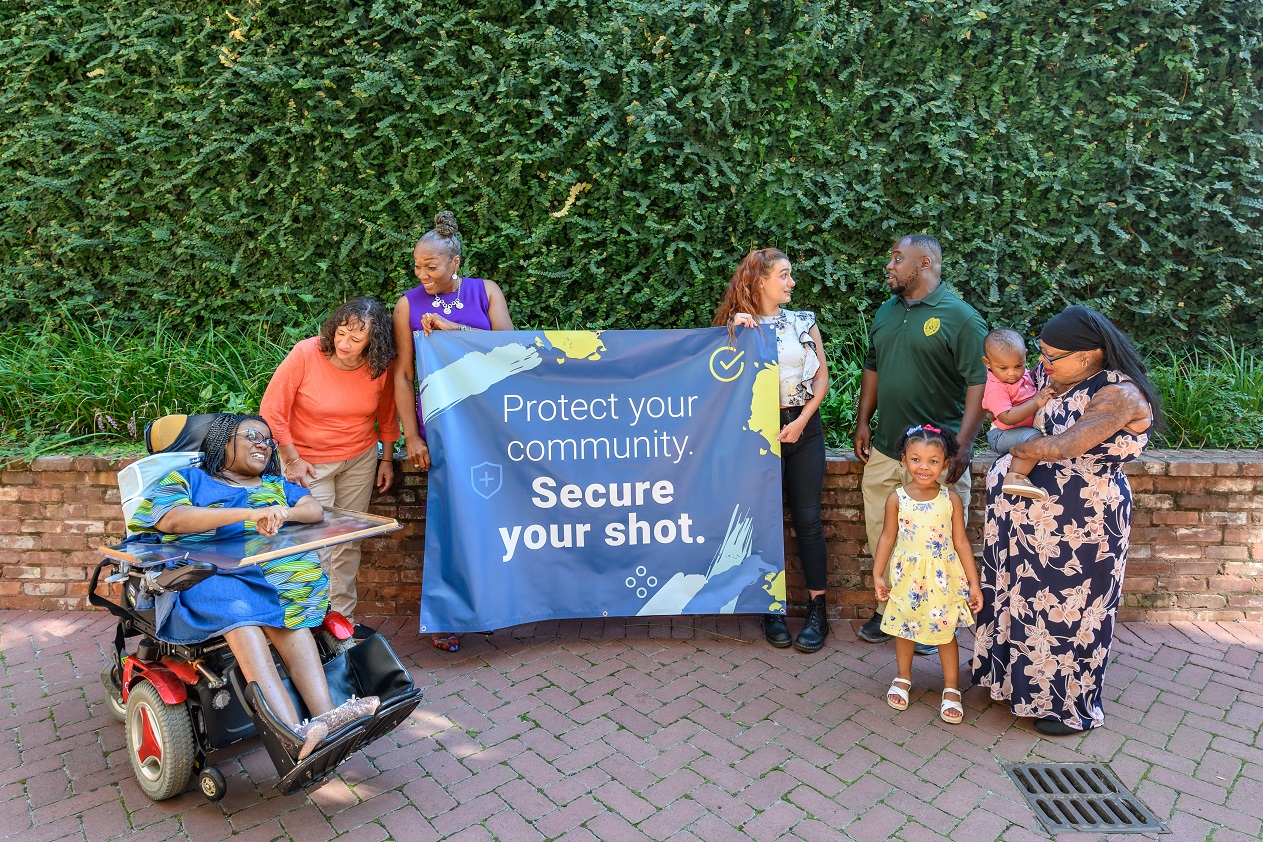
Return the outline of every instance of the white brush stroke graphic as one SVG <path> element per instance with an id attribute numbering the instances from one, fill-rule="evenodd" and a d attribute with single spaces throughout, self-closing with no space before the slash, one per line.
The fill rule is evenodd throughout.
<path id="1" fill-rule="evenodd" d="M 682 614 L 685 607 L 707 583 L 711 578 L 741 563 L 752 554 L 753 518 L 738 518 L 739 505 L 734 508 L 726 534 L 706 574 L 692 574 L 676 573 L 637 611 L 637 616 Z"/>
<path id="2" fill-rule="evenodd" d="M 752 553 L 753 517 L 738 518 L 739 506 L 735 506 L 724 540 L 716 553 L 706 577 L 708 579 L 742 563 Z"/>
<path id="3" fill-rule="evenodd" d="M 511 342 L 496 348 L 487 353 L 473 352 L 426 376 L 420 385 L 419 398 L 425 424 L 429 424 L 431 419 L 450 409 L 463 400 L 482 393 L 494 385 L 512 376 L 539 366 L 543 362 L 536 348 Z"/>

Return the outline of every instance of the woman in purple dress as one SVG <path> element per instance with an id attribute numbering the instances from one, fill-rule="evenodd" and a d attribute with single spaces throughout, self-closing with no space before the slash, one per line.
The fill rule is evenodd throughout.
<path id="1" fill-rule="evenodd" d="M 414 272 L 421 284 L 409 290 L 399 299 L 394 309 L 393 322 L 397 358 L 394 364 L 395 397 L 407 450 L 407 459 L 415 468 L 427 470 L 431 462 L 417 399 L 418 394 L 415 373 L 414 332 L 421 331 L 427 336 L 434 330 L 514 330 L 505 298 L 498 285 L 488 280 L 461 276 L 462 246 L 454 213 L 443 211 L 435 215 L 435 227 L 422 236 L 413 250 Z M 460 644 L 455 634 L 434 634 L 431 639 L 435 647 L 447 651 L 456 651 Z"/>
<path id="2" fill-rule="evenodd" d="M 989 470 L 981 579 L 985 607 L 978 615 L 972 679 L 988 689 L 993 700 L 1007 700 L 1015 717 L 1034 717 L 1037 732 L 1064 737 L 1103 723 L 1101 696 L 1128 551 L 1133 498 L 1122 465 L 1140 454 L 1160 420 L 1160 404 L 1143 363 L 1128 340 L 1102 315 L 1083 306 L 1071 306 L 1048 322 L 1039 336 L 1041 364 L 1032 372 L 1038 389 L 1050 384 L 1056 395 L 1035 415 L 1035 425 L 1044 435 L 1015 446 Z M 1005 495 L 1001 489 L 1011 456 L 1039 459 L 1029 477 L 1046 495 L 1041 500 Z"/>

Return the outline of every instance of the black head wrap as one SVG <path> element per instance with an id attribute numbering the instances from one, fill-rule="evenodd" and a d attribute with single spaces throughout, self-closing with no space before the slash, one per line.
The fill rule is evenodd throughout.
<path id="1" fill-rule="evenodd" d="M 1038 337 L 1040 341 L 1053 348 L 1069 352 L 1102 349 L 1107 342 L 1100 332 L 1098 326 L 1088 315 L 1094 312 L 1082 305 L 1071 305 L 1048 321 Z"/>

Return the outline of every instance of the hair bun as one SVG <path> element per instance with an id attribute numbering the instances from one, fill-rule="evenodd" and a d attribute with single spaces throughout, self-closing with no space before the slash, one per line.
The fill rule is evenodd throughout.
<path id="1" fill-rule="evenodd" d="M 434 222 L 434 231 L 440 237 L 446 239 L 456 238 L 459 234 L 459 228 L 454 213 L 450 211 L 441 211 L 435 215 Z"/>

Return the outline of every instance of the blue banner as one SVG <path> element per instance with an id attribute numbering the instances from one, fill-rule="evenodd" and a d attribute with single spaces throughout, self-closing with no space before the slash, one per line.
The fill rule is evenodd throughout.
<path id="1" fill-rule="evenodd" d="M 738 329 L 734 348 L 725 328 L 665 331 L 434 332 L 430 337 L 415 333 L 422 410 L 432 462 L 429 475 L 420 628 L 421 632 L 470 632 L 550 619 L 615 616 L 783 612 L 785 588 L 776 346 L 771 331 Z"/>

